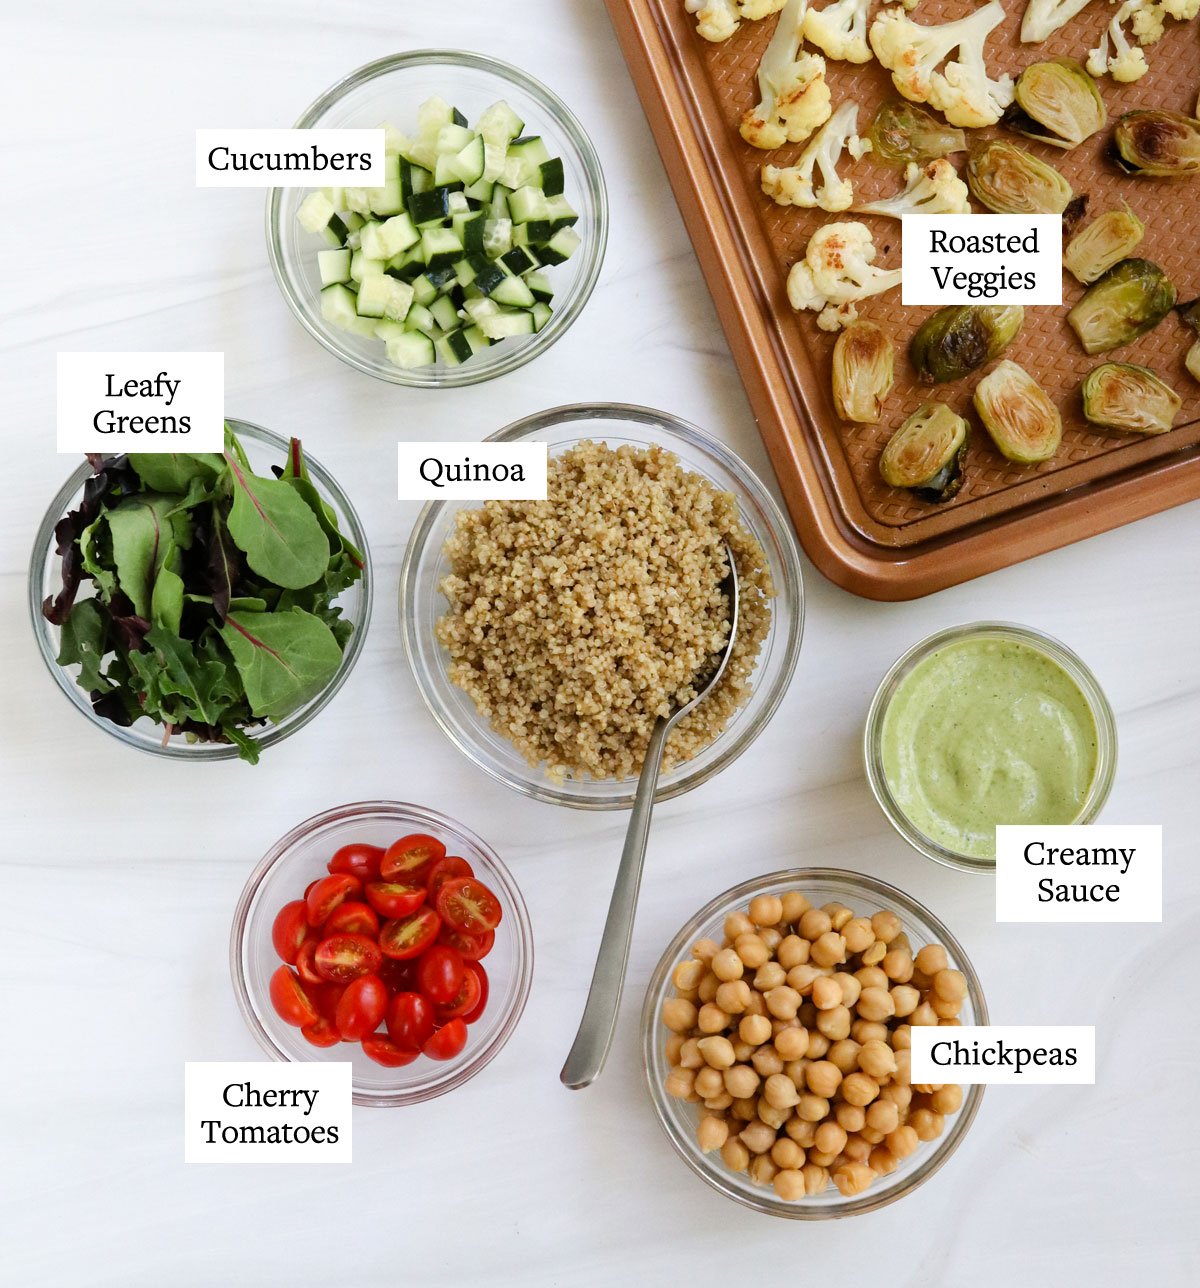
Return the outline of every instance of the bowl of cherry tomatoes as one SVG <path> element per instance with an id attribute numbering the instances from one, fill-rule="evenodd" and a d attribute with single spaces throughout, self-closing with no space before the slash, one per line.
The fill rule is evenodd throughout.
<path id="1" fill-rule="evenodd" d="M 352 1061 L 355 1104 L 388 1106 L 415 1103 L 447 1092 L 475 1075 L 497 1055 L 511 1035 L 527 1003 L 533 968 L 532 934 L 524 901 L 508 870 L 489 845 L 464 826 L 435 811 L 402 802 L 370 801 L 339 806 L 304 821 L 275 843 L 252 874 L 239 900 L 231 934 L 231 969 L 239 1007 L 255 1039 L 271 1058 L 290 1061 Z"/>

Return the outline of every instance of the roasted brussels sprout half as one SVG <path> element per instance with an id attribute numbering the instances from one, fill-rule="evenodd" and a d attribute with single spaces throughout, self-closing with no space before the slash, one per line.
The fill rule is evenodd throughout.
<path id="1" fill-rule="evenodd" d="M 1180 305 L 1178 310 L 1185 323 L 1191 327 L 1200 337 L 1200 298 L 1186 304 Z M 1185 358 L 1185 367 L 1193 378 L 1200 382 L 1200 338 L 1193 343 Z"/>
<path id="2" fill-rule="evenodd" d="M 1111 150 L 1112 159 L 1125 173 L 1150 177 L 1182 177 L 1200 172 L 1200 121 L 1176 112 L 1159 109 L 1130 111 L 1119 118 L 1114 129 Z"/>
<path id="3" fill-rule="evenodd" d="M 1145 259 L 1131 258 L 1122 261 L 1104 273 L 1087 291 L 1070 311 L 1067 319 L 1087 353 L 1094 354 L 1121 347 L 1153 329 L 1175 305 L 1175 288 L 1160 267 Z"/>
<path id="4" fill-rule="evenodd" d="M 963 482 L 963 464 L 969 432 L 968 423 L 943 403 L 932 402 L 924 405 L 907 418 L 889 439 L 880 460 L 880 472 L 885 482 L 894 487 L 912 490 L 922 499 L 933 502 L 949 501 L 960 490 Z"/>
<path id="5" fill-rule="evenodd" d="M 984 205 L 997 213 L 1062 213 L 1074 197 L 1072 187 L 1059 172 L 1024 149 L 1004 140 L 994 139 L 972 150 L 967 167 L 968 185 L 973 196 Z"/>
<path id="6" fill-rule="evenodd" d="M 957 305 L 943 307 L 928 318 L 917 331 L 909 345 L 909 358 L 923 383 L 943 383 L 959 379 L 998 357 L 1020 330 L 1023 320 L 1023 308 L 1019 306 L 980 306 Z"/>
<path id="7" fill-rule="evenodd" d="M 1101 364 L 1088 374 L 1081 387 L 1084 415 L 1088 421 L 1106 428 L 1147 435 L 1165 433 L 1171 429 L 1182 405 L 1182 399 L 1152 371 L 1142 366 L 1112 362 Z"/>
<path id="8" fill-rule="evenodd" d="M 1110 268 L 1128 256 L 1140 242 L 1144 234 L 1144 224 L 1126 207 L 1122 210 L 1109 210 L 1100 215 L 1074 236 L 1064 251 L 1063 259 L 1065 267 L 1084 285 L 1092 283 Z"/>
<path id="9" fill-rule="evenodd" d="M 1005 359 L 978 383 L 972 400 L 981 421 L 1001 454 L 1014 462 L 1030 464 L 1050 459 L 1058 449 L 1062 435 L 1061 417 L 1053 402 L 1030 375 L 1016 363 Z"/>
<path id="10" fill-rule="evenodd" d="M 1107 112 L 1094 80 L 1078 62 L 1067 57 L 1032 64 L 1023 70 L 1016 83 L 1014 101 L 1006 110 L 1002 120 L 1007 127 L 1029 138 L 1065 149 L 1074 148 L 1101 129 L 1107 122 Z"/>
<path id="11" fill-rule="evenodd" d="M 1193 344 L 1185 357 L 1185 366 L 1191 376 L 1200 383 L 1200 339 L 1197 339 Z"/>
<path id="12" fill-rule="evenodd" d="M 832 392 L 837 414 L 843 420 L 868 424 L 879 423 L 883 402 L 893 385 L 894 351 L 892 341 L 879 326 L 867 321 L 855 321 L 840 332 L 834 347 L 832 362 Z"/>
<path id="13" fill-rule="evenodd" d="M 920 106 L 902 99 L 894 99 L 883 102 L 873 117 L 869 133 L 872 145 L 872 155 L 885 162 L 896 164 L 923 163 L 966 150 L 967 144 L 964 130 L 948 125 Z"/>

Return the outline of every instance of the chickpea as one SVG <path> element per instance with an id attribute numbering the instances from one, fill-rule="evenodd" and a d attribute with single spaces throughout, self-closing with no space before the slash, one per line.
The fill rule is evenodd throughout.
<path id="1" fill-rule="evenodd" d="M 862 966 L 854 975 L 864 990 L 868 988 L 881 988 L 886 990 L 891 986 L 891 982 L 883 970 L 877 966 Z"/>
<path id="2" fill-rule="evenodd" d="M 950 1001 L 934 996 L 931 1001 L 932 1009 L 939 1018 L 939 1021 L 957 1018 L 964 1002 L 960 1000 Z"/>
<path id="3" fill-rule="evenodd" d="M 858 1053 L 858 1066 L 862 1071 L 878 1081 L 890 1076 L 896 1072 L 897 1064 L 895 1053 L 885 1041 L 873 1040 L 864 1044 Z"/>
<path id="4" fill-rule="evenodd" d="M 968 991 L 966 979 L 962 972 L 954 969 L 945 969 L 938 972 L 933 979 L 933 992 L 940 998 L 946 1001 L 961 1001 L 965 999 Z"/>
<path id="5" fill-rule="evenodd" d="M 801 1002 L 801 995 L 795 990 L 785 984 L 772 989 L 764 995 L 768 1011 L 778 1019 L 790 1019 L 795 1017 Z"/>
<path id="6" fill-rule="evenodd" d="M 691 950 L 691 955 L 697 960 L 707 965 L 711 959 L 720 949 L 720 945 L 710 938 L 702 938 L 695 943 Z"/>
<path id="7" fill-rule="evenodd" d="M 854 1072 L 845 1077 L 841 1085 L 841 1094 L 843 1099 L 850 1104 L 863 1107 L 869 1104 L 879 1095 L 880 1087 L 876 1080 L 863 1072 Z"/>
<path id="8" fill-rule="evenodd" d="M 697 1038 L 686 1038 L 680 1050 L 680 1058 L 678 1063 L 683 1067 L 695 1070 L 703 1066 L 704 1061 L 699 1049 Z"/>
<path id="9" fill-rule="evenodd" d="M 898 1168 L 900 1160 L 883 1145 L 877 1145 L 871 1152 L 868 1159 L 868 1164 L 873 1172 L 879 1175 L 889 1175 Z"/>
<path id="10" fill-rule="evenodd" d="M 893 1081 L 883 1088 L 880 1093 L 880 1099 L 888 1101 L 895 1104 L 899 1113 L 905 1115 L 912 1100 L 913 1093 L 911 1087 Z"/>
<path id="11" fill-rule="evenodd" d="M 707 1115 L 700 1120 L 697 1129 L 697 1142 L 702 1152 L 707 1153 L 722 1149 L 729 1136 L 728 1124 L 723 1118 Z"/>
<path id="12" fill-rule="evenodd" d="M 909 938 L 906 932 L 901 931 L 889 944 L 890 949 L 897 948 L 907 950 L 911 956 L 913 955 Z"/>
<path id="13" fill-rule="evenodd" d="M 754 1069 L 745 1064 L 736 1064 L 724 1071 L 723 1080 L 726 1091 L 736 1099 L 745 1099 L 755 1095 L 760 1083 L 760 1077 Z"/>
<path id="14" fill-rule="evenodd" d="M 748 915 L 742 911 L 736 911 L 727 915 L 723 924 L 725 939 L 731 943 L 744 933 L 752 933 L 755 929 L 754 924 Z"/>
<path id="15" fill-rule="evenodd" d="M 891 1044 L 894 1050 L 898 1052 L 909 1049 L 911 1045 L 911 1024 L 903 1024 L 893 1030 L 891 1036 Z"/>
<path id="16" fill-rule="evenodd" d="M 852 1024 L 851 1036 L 860 1046 L 872 1041 L 879 1041 L 888 1042 L 889 1031 L 885 1023 L 858 1019 Z"/>
<path id="17" fill-rule="evenodd" d="M 682 1050 L 685 1040 L 682 1034 L 672 1034 L 665 1045 L 664 1051 L 668 1064 L 675 1066 L 681 1063 Z"/>
<path id="18" fill-rule="evenodd" d="M 789 969 L 787 975 L 787 983 L 803 995 L 810 994 L 817 978 L 823 978 L 823 972 L 818 968 L 807 962 L 796 965 Z"/>
<path id="19" fill-rule="evenodd" d="M 914 966 L 913 973 L 908 983 L 922 994 L 929 992 L 932 988 L 932 977 L 927 975 L 919 970 Z"/>
<path id="20" fill-rule="evenodd" d="M 732 1043 L 725 1036 L 709 1036 L 698 1041 L 698 1047 L 707 1065 L 714 1069 L 723 1070 L 731 1067 L 735 1062 L 735 1056 Z"/>
<path id="21" fill-rule="evenodd" d="M 825 1057 L 830 1049 L 831 1040 L 822 1033 L 810 1031 L 808 1057 L 815 1060 Z"/>
<path id="22" fill-rule="evenodd" d="M 889 1100 L 877 1099 L 866 1109 L 866 1124 L 871 1130 L 879 1133 L 881 1140 L 899 1127 L 899 1109 L 893 1101 Z"/>
<path id="23" fill-rule="evenodd" d="M 770 1149 L 776 1138 L 776 1130 L 761 1120 L 754 1118 L 739 1134 L 739 1138 L 750 1151 L 755 1154 L 763 1154 Z"/>
<path id="24" fill-rule="evenodd" d="M 747 1172 L 755 1183 L 763 1186 L 772 1184 L 779 1169 L 770 1158 L 768 1154 L 764 1153 L 752 1159 Z"/>
<path id="25" fill-rule="evenodd" d="M 837 1105 L 835 1112 L 835 1118 L 838 1124 L 848 1133 L 860 1132 L 865 1124 L 865 1111 L 862 1107 L 851 1105 L 843 1101 Z"/>
<path id="26" fill-rule="evenodd" d="M 667 1094 L 678 1099 L 686 1099 L 694 1093 L 694 1084 L 696 1075 L 692 1070 L 676 1067 L 671 1070 L 666 1079 L 664 1085 Z"/>
<path id="27" fill-rule="evenodd" d="M 961 1086 L 954 1084 L 946 1084 L 930 1096 L 930 1106 L 935 1112 L 944 1116 L 954 1114 L 961 1108 L 963 1101 L 963 1092 Z"/>
<path id="28" fill-rule="evenodd" d="M 926 976 L 932 977 L 942 970 L 947 969 L 949 963 L 945 949 L 937 944 L 931 943 L 924 946 L 915 956 L 915 967 Z"/>
<path id="29" fill-rule="evenodd" d="M 703 1102 L 705 1109 L 714 1113 L 727 1110 L 732 1106 L 732 1098 L 726 1091 L 717 1096 L 705 1099 Z"/>
<path id="30" fill-rule="evenodd" d="M 921 1026 L 938 1026 L 939 1019 L 930 1002 L 924 1001 L 908 1016 L 910 1025 Z"/>
<path id="31" fill-rule="evenodd" d="M 822 935 L 832 930 L 832 920 L 827 912 L 822 909 L 810 908 L 801 917 L 797 928 L 801 936 L 811 942 L 815 941 Z"/>
<path id="32" fill-rule="evenodd" d="M 796 1021 L 801 1027 L 810 1028 L 814 1027 L 818 1010 L 810 998 L 803 1001 L 797 1013 Z"/>
<path id="33" fill-rule="evenodd" d="M 869 1187 L 874 1178 L 874 1173 L 865 1162 L 849 1162 L 835 1169 L 832 1175 L 833 1182 L 843 1197 L 852 1197 L 862 1193 Z"/>
<path id="34" fill-rule="evenodd" d="M 894 1079 L 898 1082 L 906 1085 L 911 1083 L 911 1050 L 906 1048 L 894 1048 L 897 1067 Z"/>
<path id="35" fill-rule="evenodd" d="M 893 947 L 885 956 L 882 962 L 882 968 L 889 979 L 897 983 L 906 983 L 911 979 L 913 972 L 913 964 L 911 955 L 907 950 Z"/>
<path id="36" fill-rule="evenodd" d="M 842 992 L 840 987 L 832 977 L 822 976 L 814 980 L 812 988 L 812 1001 L 819 1010 L 828 1010 L 842 1004 Z"/>
<path id="37" fill-rule="evenodd" d="M 830 1180 L 828 1171 L 824 1168 L 809 1162 L 800 1171 L 804 1179 L 805 1191 L 806 1196 L 815 1196 L 823 1192 L 828 1186 Z"/>
<path id="38" fill-rule="evenodd" d="M 831 1009 L 820 1012 L 817 1018 L 816 1025 L 819 1032 L 832 1041 L 848 1038 L 851 1022 L 850 1010 L 844 1005 L 840 1003 Z"/>
<path id="39" fill-rule="evenodd" d="M 783 908 L 782 901 L 777 895 L 764 894 L 755 897 L 750 902 L 748 911 L 750 921 L 760 927 L 772 927 L 778 924 L 783 918 Z"/>
<path id="40" fill-rule="evenodd" d="M 831 1154 L 836 1157 L 843 1149 L 847 1140 L 847 1131 L 834 1121 L 828 1120 L 817 1126 L 814 1138 L 814 1144 L 818 1151 L 825 1154 Z"/>
<path id="41" fill-rule="evenodd" d="M 709 1034 L 719 1034 L 729 1026 L 730 1016 L 712 1001 L 702 1006 L 698 1012 L 696 1024 L 702 1033 Z"/>
<path id="42" fill-rule="evenodd" d="M 743 1124 L 754 1120 L 757 1116 L 757 1096 L 752 1094 L 751 1096 L 744 1098 L 735 1097 L 730 1110 L 731 1116 L 741 1120 Z"/>
<path id="43" fill-rule="evenodd" d="M 810 1121 L 793 1116 L 786 1123 L 784 1129 L 788 1137 L 807 1150 L 813 1146 L 817 1124 Z"/>
<path id="44" fill-rule="evenodd" d="M 697 1019 L 697 1009 L 693 1003 L 684 999 L 672 998 L 664 1001 L 661 1013 L 662 1023 L 674 1033 L 684 1034 L 695 1026 Z"/>
<path id="45" fill-rule="evenodd" d="M 831 1061 L 822 1060 L 810 1063 L 805 1071 L 805 1079 L 808 1090 L 817 1096 L 828 1098 L 834 1095 L 841 1084 L 843 1074 L 839 1067 Z"/>
<path id="46" fill-rule="evenodd" d="M 696 988 L 705 971 L 704 963 L 694 959 L 690 959 L 681 962 L 676 965 L 672 973 L 672 983 L 678 990 L 691 990 Z"/>
<path id="47" fill-rule="evenodd" d="M 806 1058 L 802 1058 L 786 1062 L 783 1071 L 793 1082 L 797 1087 L 802 1089 L 807 1086 L 807 1069 L 811 1061 Z"/>
<path id="48" fill-rule="evenodd" d="M 939 1027 L 962 1026 L 962 1020 L 957 1016 L 947 1017 L 939 1019 Z"/>
<path id="49" fill-rule="evenodd" d="M 764 1085 L 763 1095 L 770 1106 L 777 1109 L 789 1109 L 797 1105 L 800 1099 L 800 1094 L 791 1079 L 784 1072 L 769 1076 Z"/>
<path id="50" fill-rule="evenodd" d="M 766 1011 L 765 1003 L 761 994 L 756 990 L 751 988 L 750 1000 L 746 1008 L 745 1014 L 757 1016 L 766 1016 Z"/>
<path id="51" fill-rule="evenodd" d="M 735 1041 L 731 1039 L 734 1051 L 735 1062 L 742 1064 L 748 1063 L 755 1049 L 755 1046 L 739 1039 Z"/>
<path id="52" fill-rule="evenodd" d="M 747 933 L 738 936 L 733 943 L 733 947 L 746 968 L 756 970 L 770 958 L 770 952 L 764 942 L 757 934 Z"/>
<path id="53" fill-rule="evenodd" d="M 779 1055 L 786 1061 L 796 1061 L 800 1059 L 807 1053 L 809 1042 L 808 1032 L 804 1027 L 784 1028 L 774 1037 L 774 1046 Z"/>
<path id="54" fill-rule="evenodd" d="M 750 985 L 742 979 L 722 983 L 718 988 L 714 1001 L 717 1006 L 731 1016 L 743 1013 L 748 1005 L 751 993 Z"/>
<path id="55" fill-rule="evenodd" d="M 866 1160 L 872 1147 L 859 1133 L 848 1137 L 847 1142 L 843 1150 L 843 1158 L 853 1162 L 861 1162 Z"/>
<path id="56" fill-rule="evenodd" d="M 794 967 L 808 962 L 811 948 L 810 942 L 794 934 L 789 934 L 781 940 L 776 950 L 777 962 L 783 967 L 785 971 L 789 971 Z"/>
<path id="57" fill-rule="evenodd" d="M 743 1016 L 738 1027 L 739 1037 L 745 1042 L 751 1045 L 758 1046 L 768 1041 L 772 1035 L 771 1022 L 763 1015 L 748 1014 Z"/>
<path id="58" fill-rule="evenodd" d="M 854 955 L 862 952 L 875 941 L 875 933 L 868 918 L 862 917 L 853 917 L 841 927 L 841 933 L 845 941 L 847 951 Z"/>
<path id="59" fill-rule="evenodd" d="M 801 1094 L 795 1108 L 795 1112 L 798 1117 L 814 1123 L 819 1123 L 829 1115 L 829 1099 L 810 1093 Z"/>
<path id="60" fill-rule="evenodd" d="M 904 1017 L 910 1016 L 920 1003 L 921 997 L 918 989 L 908 984 L 894 985 L 890 990 L 895 1016 Z"/>
<path id="61" fill-rule="evenodd" d="M 782 1169 L 797 1169 L 802 1166 L 805 1160 L 805 1150 L 789 1137 L 785 1135 L 777 1139 L 769 1152 L 773 1162 Z"/>
<path id="62" fill-rule="evenodd" d="M 768 961 L 756 971 L 753 982 L 754 987 L 764 994 L 777 987 L 784 985 L 786 981 L 786 972 L 781 964 L 776 961 Z"/>
<path id="63" fill-rule="evenodd" d="M 865 967 L 876 967 L 883 959 L 887 951 L 887 946 L 883 941 L 877 940 L 860 954 L 860 959 Z"/>
<path id="64" fill-rule="evenodd" d="M 859 1044 L 850 1038 L 846 1038 L 834 1042 L 827 1053 L 827 1059 L 837 1066 L 843 1076 L 848 1073 L 853 1072 L 858 1066 L 858 1060 L 860 1049 Z"/>
<path id="65" fill-rule="evenodd" d="M 792 924 L 796 923 L 800 918 L 812 905 L 808 898 L 798 891 L 788 891 L 781 898 L 783 914 L 783 920 Z"/>
<path id="66" fill-rule="evenodd" d="M 849 1007 L 855 1007 L 861 994 L 862 987 L 858 980 L 851 974 L 844 972 L 837 972 L 832 977 L 841 990 L 843 1004 Z"/>
<path id="67" fill-rule="evenodd" d="M 772 1045 L 764 1045 L 757 1048 L 751 1058 L 751 1062 L 755 1070 L 764 1078 L 782 1072 L 784 1062 Z"/>
<path id="68" fill-rule="evenodd" d="M 708 1003 L 713 1001 L 721 982 L 710 969 L 702 978 L 696 991 L 699 1002 Z"/>
<path id="69" fill-rule="evenodd" d="M 859 1134 L 861 1138 L 870 1148 L 881 1144 L 884 1138 L 884 1133 L 872 1128 L 867 1124 Z"/>
<path id="70" fill-rule="evenodd" d="M 694 1073 L 694 1091 L 704 1099 L 720 1095 L 724 1089 L 722 1071 L 706 1065 L 707 1066 Z"/>
<path id="71" fill-rule="evenodd" d="M 919 1147 L 919 1138 L 914 1128 L 909 1125 L 902 1125 L 887 1135 L 886 1144 L 891 1153 L 898 1159 L 902 1159 L 911 1155 Z"/>
<path id="72" fill-rule="evenodd" d="M 773 1179 L 773 1187 L 777 1197 L 786 1202 L 796 1201 L 805 1196 L 806 1192 L 805 1178 L 800 1170 L 782 1166 Z"/>
<path id="73" fill-rule="evenodd" d="M 810 952 L 811 960 L 819 966 L 832 966 L 842 963 L 846 960 L 846 946 L 845 941 L 841 934 L 831 930 L 817 938 L 812 944 Z"/>
<path id="74" fill-rule="evenodd" d="M 929 1142 L 938 1138 L 944 1130 L 945 1120 L 943 1115 L 928 1108 L 918 1108 L 913 1110 L 910 1116 L 909 1123 L 921 1141 Z"/>
<path id="75" fill-rule="evenodd" d="M 758 932 L 759 937 L 771 953 L 775 952 L 783 937 L 782 933 L 775 927 L 760 928 Z"/>
<path id="76" fill-rule="evenodd" d="M 863 988 L 856 1007 L 860 1017 L 872 1021 L 882 1021 L 894 1015 L 894 1002 L 889 992 L 882 988 L 872 986 Z"/>
<path id="77" fill-rule="evenodd" d="M 854 917 L 853 910 L 837 902 L 832 902 L 822 906 L 824 910 L 828 913 L 831 919 L 833 929 L 839 931 Z"/>
<path id="78" fill-rule="evenodd" d="M 777 1107 L 770 1104 L 764 1096 L 760 1096 L 756 1104 L 756 1116 L 775 1130 L 780 1130 L 791 1116 L 793 1111 L 791 1107 Z"/>
<path id="79" fill-rule="evenodd" d="M 722 1161 L 726 1167 L 735 1172 L 741 1172 L 746 1170 L 750 1159 L 750 1153 L 743 1142 L 737 1137 L 730 1137 L 720 1151 Z"/>
<path id="80" fill-rule="evenodd" d="M 891 943 L 902 931 L 902 925 L 898 916 L 892 911 L 882 910 L 872 915 L 871 923 L 876 939 L 886 944 Z"/>
<path id="81" fill-rule="evenodd" d="M 732 948 L 724 948 L 713 957 L 711 965 L 712 971 L 721 982 L 741 980 L 744 972 L 744 964 L 736 951 Z"/>

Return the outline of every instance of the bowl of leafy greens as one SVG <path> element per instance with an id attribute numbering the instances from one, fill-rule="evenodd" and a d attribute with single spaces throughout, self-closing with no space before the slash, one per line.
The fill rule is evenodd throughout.
<path id="1" fill-rule="evenodd" d="M 332 476 L 293 438 L 289 440 L 247 422 L 227 421 L 222 453 L 94 455 L 65 482 L 43 520 L 34 546 L 29 581 L 30 609 L 40 650 L 60 689 L 92 722 L 128 745 L 170 758 L 257 760 L 261 751 L 309 723 L 340 689 L 362 649 L 373 594 L 369 555 L 360 520 Z"/>

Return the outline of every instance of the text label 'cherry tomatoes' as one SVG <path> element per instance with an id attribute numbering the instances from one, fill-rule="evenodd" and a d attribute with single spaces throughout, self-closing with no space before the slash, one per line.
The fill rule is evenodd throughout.
<path id="1" fill-rule="evenodd" d="M 496 928 L 501 921 L 502 909 L 495 895 L 482 883 L 472 878 L 455 878 L 445 882 L 437 894 L 436 908 L 443 921 L 455 929 L 477 935 Z"/>
<path id="2" fill-rule="evenodd" d="M 432 909 L 425 907 L 403 919 L 385 922 L 380 932 L 379 947 L 385 956 L 403 959 L 417 957 L 435 941 L 440 927 L 440 919 Z"/>
<path id="3" fill-rule="evenodd" d="M 424 885 L 433 864 L 446 855 L 445 845 L 434 837 L 423 834 L 412 834 L 393 843 L 386 851 L 381 862 L 380 872 L 384 881 L 399 881 Z"/>
<path id="4" fill-rule="evenodd" d="M 330 982 L 347 984 L 360 976 L 377 973 L 382 960 L 379 946 L 367 936 L 352 934 L 337 934 L 324 939 L 318 944 L 315 954 L 315 967 L 321 977 Z"/>

